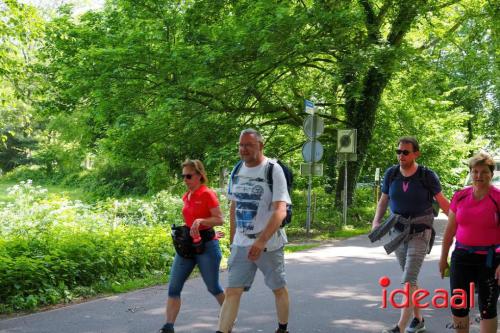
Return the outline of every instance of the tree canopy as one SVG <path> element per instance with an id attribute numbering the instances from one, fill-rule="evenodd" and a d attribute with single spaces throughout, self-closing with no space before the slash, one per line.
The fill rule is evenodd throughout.
<path id="1" fill-rule="evenodd" d="M 498 144 L 499 105 L 498 100 L 498 7 L 486 0 L 434 0 L 398 1 L 394 0 L 288 1 L 212 1 L 108 0 L 102 10 L 88 12 L 78 17 L 73 16 L 70 7 L 62 7 L 56 15 L 46 21 L 37 52 L 36 74 L 43 78 L 39 85 L 43 97 L 35 101 L 40 126 L 51 139 L 52 145 L 70 145 L 74 156 L 96 155 L 95 178 L 116 188 L 141 192 L 156 190 L 172 178 L 185 156 L 203 159 L 215 175 L 219 167 L 230 167 L 237 159 L 236 142 L 240 129 L 251 126 L 262 130 L 267 139 L 267 155 L 280 157 L 297 168 L 301 161 L 300 149 L 305 140 L 301 127 L 305 116 L 303 99 L 314 99 L 326 124 L 325 134 L 320 140 L 324 144 L 326 177 L 317 181 L 336 193 L 337 204 L 342 190 L 343 168 L 337 171 L 336 134 L 340 128 L 357 128 L 358 161 L 349 163 L 349 197 L 359 179 L 368 178 L 376 167 L 385 167 L 395 161 L 393 150 L 398 136 L 411 134 L 422 141 L 425 163 L 439 170 L 450 185 L 459 182 L 462 159 L 485 144 Z M 55 154 L 41 154 L 46 159 L 55 159 L 59 149 L 48 149 Z M 59 158 L 58 168 L 65 164 Z"/>

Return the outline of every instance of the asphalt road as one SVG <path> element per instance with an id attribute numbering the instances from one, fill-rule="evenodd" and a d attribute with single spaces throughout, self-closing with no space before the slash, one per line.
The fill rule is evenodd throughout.
<path id="1" fill-rule="evenodd" d="M 399 310 L 390 307 L 382 309 L 382 288 L 378 283 L 380 277 L 387 275 L 392 281 L 389 291 L 399 287 L 400 272 L 394 256 L 388 256 L 382 248 L 383 242 L 371 244 L 365 235 L 335 242 L 313 249 L 288 255 L 286 265 L 291 303 L 289 329 L 291 333 L 308 332 L 377 332 L 396 323 L 399 317 Z M 50 311 L 0 321 L 0 333 L 156 333 L 164 320 L 164 307 L 166 296 L 166 285 L 151 288 L 82 303 Z M 183 305 L 176 324 L 176 332 L 215 332 L 219 307 L 215 300 L 206 290 L 200 277 L 188 281 L 183 292 Z M 262 276 L 259 272 L 254 285 L 243 297 L 236 327 L 233 333 L 254 332 L 274 332 L 276 325 L 273 295 L 263 284 Z M 441 237 L 445 222 L 442 218 L 435 222 L 438 236 L 431 254 L 427 257 L 420 275 L 421 287 L 433 291 L 437 288 L 448 288 L 448 279 L 440 280 L 437 267 L 441 246 Z M 423 310 L 426 321 L 427 332 L 455 332 L 446 326 L 450 323 L 449 309 L 437 309 L 430 307 Z M 473 321 L 470 332 L 479 332 L 477 323 Z M 222 272 L 221 277 L 224 286 L 228 273 Z M 472 317 L 478 314 L 476 308 Z"/>

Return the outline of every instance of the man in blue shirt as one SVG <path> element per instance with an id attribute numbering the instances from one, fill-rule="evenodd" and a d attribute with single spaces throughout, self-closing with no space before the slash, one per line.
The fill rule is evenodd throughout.
<path id="1" fill-rule="evenodd" d="M 416 159 L 420 156 L 419 145 L 416 139 L 412 137 L 401 137 L 396 152 L 399 164 L 387 169 L 384 175 L 381 195 L 372 224 L 372 230 L 380 226 L 388 205 L 392 215 L 396 218 L 391 221 L 396 221 L 392 230 L 393 244 L 397 245 L 394 251 L 403 272 L 402 283 L 410 283 L 410 296 L 418 287 L 417 280 L 425 255 L 430 251 L 431 241 L 434 232 L 432 228 L 433 215 L 432 202 L 434 198 L 446 215 L 449 207 L 449 200 L 442 194 L 439 179 L 433 171 L 417 164 Z M 413 311 L 413 319 L 406 329 L 406 333 L 419 333 L 425 331 L 424 321 L 419 308 L 413 306 L 410 299 L 410 306 L 402 308 L 399 321 L 393 328 L 384 330 L 383 333 L 402 333 L 408 322 Z"/>

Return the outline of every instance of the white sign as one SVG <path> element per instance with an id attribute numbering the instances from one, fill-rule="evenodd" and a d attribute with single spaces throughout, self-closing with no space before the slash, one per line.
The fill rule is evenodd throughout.
<path id="1" fill-rule="evenodd" d="M 308 141 L 303 145 L 302 150 L 302 155 L 305 161 L 308 162 L 316 162 L 320 161 L 323 155 L 323 148 L 322 144 L 318 141 L 314 141 L 314 145 L 313 145 L 313 141 Z M 312 153 L 313 147 L 314 147 L 314 159 Z"/>
<path id="2" fill-rule="evenodd" d="M 304 102 L 305 108 L 305 112 L 312 115 L 315 113 L 315 106 L 313 102 L 308 100 L 305 100 Z"/>
<path id="3" fill-rule="evenodd" d="M 338 162 L 340 162 L 351 161 L 349 162 L 357 161 L 357 154 L 351 153 L 339 153 L 338 156 Z"/>
<path id="4" fill-rule="evenodd" d="M 324 131 L 324 122 L 322 118 L 318 116 L 312 115 L 310 115 L 306 117 L 306 118 L 303 125 L 303 129 L 305 134 L 309 139 L 313 139 L 319 137 Z M 315 130 L 314 128 L 313 124 L 314 126 L 315 124 Z"/>
<path id="5" fill-rule="evenodd" d="M 301 176 L 309 176 L 311 173 L 311 167 L 312 163 L 302 163 L 300 167 L 300 172 Z M 315 163 L 314 166 L 313 175 L 316 176 L 323 176 L 323 164 L 321 163 Z"/>
<path id="6" fill-rule="evenodd" d="M 338 133 L 337 147 L 339 153 L 356 153 L 356 145 L 357 133 L 356 129 L 346 129 L 340 130 L 339 128 Z"/>

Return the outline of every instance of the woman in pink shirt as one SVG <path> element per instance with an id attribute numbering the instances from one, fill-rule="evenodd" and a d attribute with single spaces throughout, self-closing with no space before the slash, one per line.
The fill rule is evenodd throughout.
<path id="1" fill-rule="evenodd" d="M 470 159 L 469 166 L 473 181 L 473 185 L 456 192 L 452 199 L 448 219 L 448 223 L 443 238 L 442 252 L 439 264 L 440 273 L 443 279 L 445 270 L 449 268 L 447 261 L 449 250 L 453 242 L 453 238 L 456 238 L 455 248 L 452 254 L 450 273 L 450 287 L 451 291 L 456 289 L 469 290 L 469 284 L 473 282 L 478 293 L 479 308 L 481 317 L 480 326 L 480 333 L 497 333 L 497 302 L 499 297 L 500 275 L 500 222 L 499 218 L 500 190 L 491 184 L 495 163 L 491 156 L 485 153 L 479 153 Z M 469 333 L 469 308 L 452 308 L 455 332 L 464 333 Z M 467 300 L 475 296 L 468 293 Z"/>

